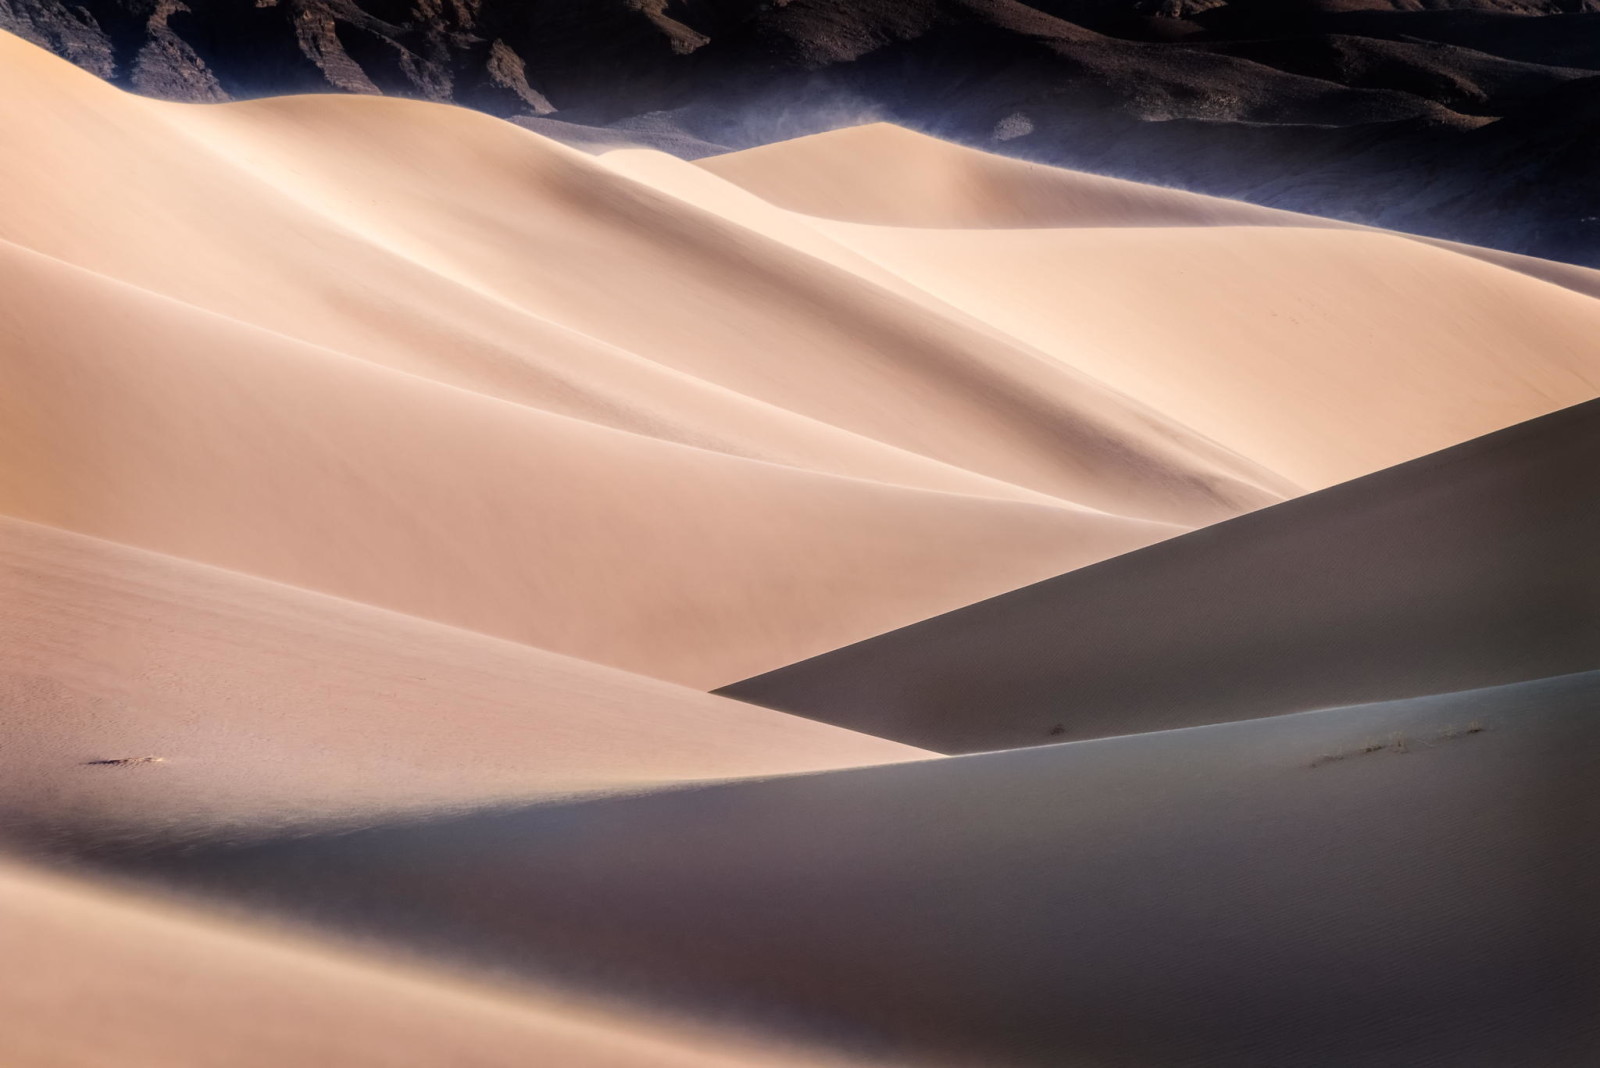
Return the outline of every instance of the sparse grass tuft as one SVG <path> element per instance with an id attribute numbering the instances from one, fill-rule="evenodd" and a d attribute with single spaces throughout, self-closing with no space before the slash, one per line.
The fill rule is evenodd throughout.
<path id="1" fill-rule="evenodd" d="M 1411 753 L 1415 744 L 1428 749 L 1437 744 L 1485 732 L 1488 728 L 1479 721 L 1474 721 L 1465 726 L 1449 728 L 1432 735 L 1414 739 L 1408 738 L 1404 732 L 1395 732 L 1386 740 L 1371 740 L 1357 748 L 1346 751 L 1322 754 L 1309 762 L 1306 766 L 1312 768 L 1354 757 L 1387 751 L 1399 754 Z"/>

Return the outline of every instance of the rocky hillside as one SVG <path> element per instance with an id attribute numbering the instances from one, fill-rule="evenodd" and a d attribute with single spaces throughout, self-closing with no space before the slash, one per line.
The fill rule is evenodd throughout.
<path id="1" fill-rule="evenodd" d="M 0 0 L 0 24 L 133 91 L 171 99 L 213 101 L 271 94 L 338 91 L 412 96 L 480 108 L 574 142 L 643 141 L 689 156 L 751 145 L 866 118 L 890 119 L 961 141 L 1022 156 L 1591 264 L 1600 264 L 1600 152 L 1592 137 L 1600 107 L 1600 0 L 806 0 L 87 0 Z"/>

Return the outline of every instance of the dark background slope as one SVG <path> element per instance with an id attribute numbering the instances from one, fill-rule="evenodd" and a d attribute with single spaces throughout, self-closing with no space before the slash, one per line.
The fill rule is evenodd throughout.
<path id="1" fill-rule="evenodd" d="M 1009 154 L 1588 264 L 1600 263 L 1600 163 L 1592 134 L 1600 99 L 1600 3 L 1591 0 L 861 0 L 191 0 L 0 0 L 0 24 L 137 93 L 203 102 L 293 92 L 347 91 L 411 96 L 483 109 L 572 141 L 644 141 L 688 156 L 757 144 L 869 118 L 887 119 Z M 617 127 L 596 136 L 556 123 Z"/>

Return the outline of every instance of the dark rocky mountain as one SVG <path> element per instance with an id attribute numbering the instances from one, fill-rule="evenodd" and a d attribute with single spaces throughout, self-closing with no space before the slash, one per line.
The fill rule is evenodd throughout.
<path id="1" fill-rule="evenodd" d="M 807 0 L 0 0 L 0 24 L 133 91 L 170 99 L 212 101 L 297 92 L 383 93 L 456 103 L 500 115 L 575 143 L 638 142 L 693 156 L 794 136 L 866 118 L 885 119 L 1010 154 L 1589 264 L 1600 264 L 1600 165 L 1593 139 L 1600 99 L 1600 0 Z"/>

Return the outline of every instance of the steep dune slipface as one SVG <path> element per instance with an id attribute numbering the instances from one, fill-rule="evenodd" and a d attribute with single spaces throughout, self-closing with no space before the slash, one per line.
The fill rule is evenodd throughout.
<path id="1" fill-rule="evenodd" d="M 944 751 L 970 751 L 1171 728 L 1360 701 L 1372 701 L 1505 683 L 1600 667 L 1600 493 L 1600 401 L 1594 401 L 1347 483 L 724 688 L 724 694 Z"/>
<path id="2" fill-rule="evenodd" d="M 240 929 L 8 863 L 0 868 L 0 951 L 7 963 L 0 975 L 0 1060 L 9 1065 L 60 1068 L 275 1068 L 337 1064 L 349 1068 L 438 1068 L 442 1065 L 512 1068 L 543 1064 L 588 1068 L 779 1068 L 844 1064 L 822 1053 L 768 1050 L 708 1036 L 675 1034 L 657 1024 L 592 1013 L 557 1000 L 484 993 L 444 978 L 400 971 L 390 962 L 366 962 Z"/>
<path id="3" fill-rule="evenodd" d="M 8 741 L 0 751 L 0 830 L 22 836 L 143 837 L 230 829 L 247 834 L 298 821 L 356 821 L 416 812 L 639 787 L 683 780 L 777 774 L 925 756 L 917 750 L 504 641 L 50 528 L 3 518 L 0 522 L 0 716 Z"/>
<path id="4" fill-rule="evenodd" d="M 982 1064 L 1397 1068 L 1523 1064 L 1575 1068 L 1592 1063 L 1600 936 L 1592 900 L 1600 890 L 1600 811 L 1593 755 L 1600 740 L 1600 681 L 1594 673 L 1484 691 L 1027 750 L 364 831 L 128 861 L 149 874 L 467 959 L 746 1012 L 874 1047 Z"/>

